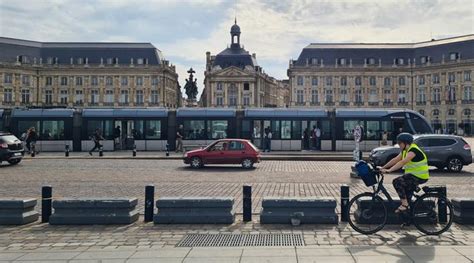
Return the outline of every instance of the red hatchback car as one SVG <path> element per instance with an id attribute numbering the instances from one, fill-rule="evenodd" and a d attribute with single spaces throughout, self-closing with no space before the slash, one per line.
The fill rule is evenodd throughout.
<path id="1" fill-rule="evenodd" d="M 194 168 L 199 168 L 206 164 L 241 164 L 245 168 L 249 169 L 253 167 L 254 163 L 258 163 L 260 160 L 260 152 L 250 141 L 242 139 L 222 139 L 216 141 L 204 148 L 186 152 L 184 156 L 184 163 L 187 164 Z"/>

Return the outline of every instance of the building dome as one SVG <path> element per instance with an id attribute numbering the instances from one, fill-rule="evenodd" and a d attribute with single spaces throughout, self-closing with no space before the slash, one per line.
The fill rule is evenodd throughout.
<path id="1" fill-rule="evenodd" d="M 234 34 L 240 34 L 241 32 L 240 27 L 236 24 L 234 24 L 231 28 L 231 32 L 229 33 Z"/>

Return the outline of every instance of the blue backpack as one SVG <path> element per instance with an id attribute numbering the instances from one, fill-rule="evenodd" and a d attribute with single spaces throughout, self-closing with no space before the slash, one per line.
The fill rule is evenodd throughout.
<path id="1" fill-rule="evenodd" d="M 358 176 L 363 180 L 366 186 L 371 186 L 376 184 L 377 182 L 375 174 L 373 170 L 369 165 L 369 164 L 364 161 L 360 161 L 356 163 L 355 167 L 357 171 Z"/>

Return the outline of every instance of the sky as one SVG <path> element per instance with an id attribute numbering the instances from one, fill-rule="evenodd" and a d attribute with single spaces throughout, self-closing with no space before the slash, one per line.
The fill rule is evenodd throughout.
<path id="1" fill-rule="evenodd" d="M 363 42 L 416 42 L 469 34 L 474 33 L 474 0 L 422 0 L 418 1 L 398 0 L 334 0 L 330 1 L 310 0 L 180 0 L 28 0 L 0 0 L 0 36 L 47 42 L 69 41 L 82 42 L 149 42 L 162 51 L 166 59 L 176 66 L 181 86 L 184 86 L 187 70 L 192 66 L 197 73 L 199 92 L 203 89 L 206 50 L 216 55 L 231 43 L 230 30 L 235 18 L 242 31 L 241 44 L 251 53 L 256 53 L 258 63 L 266 73 L 278 79 L 285 79 L 290 59 L 297 59 L 302 49 L 310 43 Z"/>

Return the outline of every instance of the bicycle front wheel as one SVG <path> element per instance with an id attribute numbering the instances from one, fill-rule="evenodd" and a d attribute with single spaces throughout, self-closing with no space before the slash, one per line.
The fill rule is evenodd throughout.
<path id="1" fill-rule="evenodd" d="M 412 210 L 412 214 L 413 222 L 417 229 L 424 233 L 428 235 L 438 235 L 448 230 L 452 224 L 453 218 L 453 208 L 451 202 L 446 198 L 438 194 L 429 193 L 424 195 L 417 199 L 413 206 Z"/>
<path id="2" fill-rule="evenodd" d="M 382 198 L 377 195 L 373 193 L 366 192 L 358 195 L 351 199 L 348 205 L 347 213 L 347 217 L 350 225 L 353 229 L 360 233 L 368 235 L 375 233 L 382 229 L 385 225 L 387 220 L 387 209 L 384 203 Z"/>

